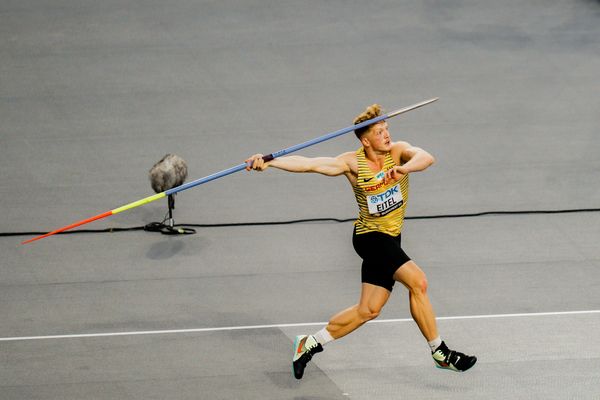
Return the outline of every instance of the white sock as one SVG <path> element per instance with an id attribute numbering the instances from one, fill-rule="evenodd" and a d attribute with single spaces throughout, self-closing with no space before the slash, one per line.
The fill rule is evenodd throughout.
<path id="1" fill-rule="evenodd" d="M 329 342 L 335 340 L 328 331 L 325 326 L 324 328 L 320 330 L 313 335 L 319 344 L 324 345 Z"/>
<path id="2" fill-rule="evenodd" d="M 442 341 L 439 335 L 438 337 L 428 342 L 429 345 L 431 349 L 431 351 L 433 354 L 440 345 L 441 345 Z"/>

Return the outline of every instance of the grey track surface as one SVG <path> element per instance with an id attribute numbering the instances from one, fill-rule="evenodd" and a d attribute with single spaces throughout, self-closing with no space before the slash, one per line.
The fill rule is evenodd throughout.
<path id="1" fill-rule="evenodd" d="M 186 158 L 192 179 L 235 165 L 254 152 L 271 152 L 346 126 L 367 105 L 377 101 L 390 110 L 438 95 L 440 102 L 390 121 L 392 135 L 429 150 L 438 159 L 434 168 L 412 177 L 409 216 L 487 211 L 600 207 L 600 90 L 600 3 L 596 1 L 326 1 L 36 1 L 1 1 L 0 5 L 0 191 L 4 210 L 0 232 L 50 230 L 150 195 L 146 171 L 168 151 Z M 479 364 L 465 375 L 435 370 L 414 322 L 372 323 L 330 346 L 311 363 L 302 382 L 294 380 L 289 370 L 290 342 L 296 334 L 315 331 L 319 325 L 226 331 L 61 339 L 0 341 L 0 400 L 9 399 L 507 399 L 599 399 L 600 351 L 596 343 L 600 314 L 581 314 L 440 320 L 441 333 L 453 347 L 479 355 Z M 142 232 L 59 236 L 21 247 L 22 237 L 0 237 L 0 338 L 320 322 L 358 300 L 360 261 L 351 248 L 351 223 L 313 223 L 296 225 L 200 229 L 196 235 L 177 238 Z M 600 310 L 600 212 L 407 221 L 403 241 L 407 251 L 428 274 L 432 301 L 439 317 Z M 240 173 L 177 195 L 176 222 L 211 223 L 354 216 L 357 208 L 345 180 L 268 171 L 263 174 Z M 91 224 L 89 228 L 137 226 L 162 219 L 166 206 L 161 201 Z M 335 155 L 359 146 L 350 135 L 301 152 L 305 155 Z M 380 319 L 409 318 L 406 291 L 398 286 Z"/>

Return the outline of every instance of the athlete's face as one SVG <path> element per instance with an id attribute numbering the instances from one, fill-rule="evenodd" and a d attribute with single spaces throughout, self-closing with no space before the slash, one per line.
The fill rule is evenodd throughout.
<path id="1" fill-rule="evenodd" d="M 387 152 L 391 150 L 392 146 L 391 138 L 388 129 L 388 125 L 386 121 L 382 121 L 371 126 L 369 130 L 365 135 L 365 136 L 373 150 Z"/>

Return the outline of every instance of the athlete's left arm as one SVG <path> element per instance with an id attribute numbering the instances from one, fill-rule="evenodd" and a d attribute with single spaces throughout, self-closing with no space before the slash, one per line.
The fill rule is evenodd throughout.
<path id="1" fill-rule="evenodd" d="M 387 181 L 388 179 L 397 180 L 409 173 L 422 171 L 435 163 L 435 158 L 428 152 L 418 147 L 413 146 L 406 142 L 395 142 L 392 146 L 392 156 L 396 162 L 400 164 L 387 171 L 384 180 Z"/>

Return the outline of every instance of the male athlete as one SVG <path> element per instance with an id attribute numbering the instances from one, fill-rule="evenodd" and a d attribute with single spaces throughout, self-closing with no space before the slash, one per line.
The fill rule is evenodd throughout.
<path id="1" fill-rule="evenodd" d="M 359 207 L 359 215 L 354 224 L 353 245 L 357 253 L 363 260 L 361 274 L 362 287 L 359 303 L 333 316 L 325 327 L 314 334 L 297 336 L 294 343 L 293 370 L 296 378 L 301 380 L 306 365 L 315 353 L 323 351 L 323 345 L 348 334 L 379 315 L 389 296 L 396 281 L 402 283 L 409 291 L 410 311 L 422 334 L 428 342 L 435 365 L 440 368 L 456 371 L 466 371 L 476 363 L 477 358 L 449 349 L 438 334 L 434 311 L 427 295 L 427 280 L 423 271 L 407 255 L 401 247 L 401 234 L 408 195 L 410 173 L 423 171 L 434 163 L 434 157 L 427 152 L 406 142 L 391 142 L 387 121 L 382 121 L 354 131 L 363 146 L 356 151 L 344 153 L 334 158 L 328 157 L 308 158 L 300 156 L 281 157 L 268 162 L 263 161 L 261 154 L 257 154 L 246 160 L 250 165 L 246 168 L 261 171 L 271 167 L 291 172 L 312 172 L 330 176 L 345 175 L 352 187 Z M 374 103 L 354 120 L 354 125 L 381 115 L 381 107 Z"/>

